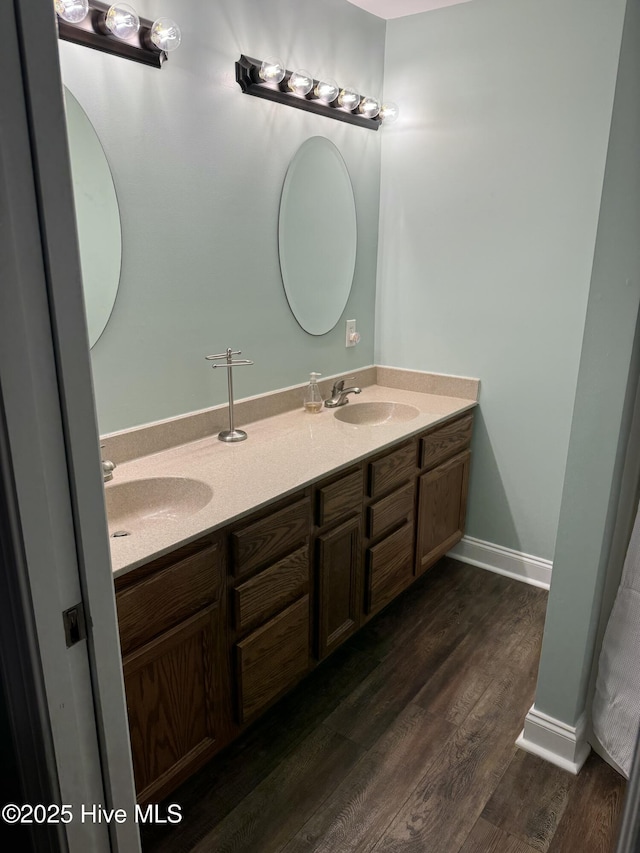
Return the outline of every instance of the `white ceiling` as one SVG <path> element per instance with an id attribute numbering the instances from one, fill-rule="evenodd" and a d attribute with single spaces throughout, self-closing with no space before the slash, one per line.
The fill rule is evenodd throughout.
<path id="1" fill-rule="evenodd" d="M 465 2 L 470 2 L 470 0 L 348 0 L 352 3 L 379 17 L 386 19 L 396 18 L 432 10 Z"/>

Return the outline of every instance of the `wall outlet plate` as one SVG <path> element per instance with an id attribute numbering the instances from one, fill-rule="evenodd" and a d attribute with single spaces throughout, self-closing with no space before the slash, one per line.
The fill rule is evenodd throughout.
<path id="1" fill-rule="evenodd" d="M 356 320 L 355 319 L 351 320 L 346 320 L 346 330 L 345 347 L 352 347 L 356 345 L 359 341 L 360 337 L 356 330 Z"/>

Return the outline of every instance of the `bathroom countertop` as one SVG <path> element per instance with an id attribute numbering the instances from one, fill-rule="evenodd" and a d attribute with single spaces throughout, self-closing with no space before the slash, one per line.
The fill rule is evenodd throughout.
<path id="1" fill-rule="evenodd" d="M 363 426 L 344 423 L 334 417 L 335 409 L 323 408 L 319 414 L 310 414 L 300 408 L 250 423 L 237 424 L 248 433 L 248 440 L 232 444 L 223 443 L 214 435 L 117 465 L 113 481 L 104 486 L 106 493 L 122 482 L 160 477 L 186 477 L 205 482 L 214 492 L 209 503 L 193 515 L 176 519 L 166 518 L 145 522 L 127 536 L 110 540 L 113 575 L 118 576 L 201 536 L 237 520 L 274 501 L 297 491 L 405 438 L 410 437 L 437 423 L 477 406 L 476 400 L 405 390 L 374 384 L 364 388 L 360 396 L 349 398 L 354 402 L 390 401 L 412 405 L 419 410 L 419 415 L 410 421 Z"/>

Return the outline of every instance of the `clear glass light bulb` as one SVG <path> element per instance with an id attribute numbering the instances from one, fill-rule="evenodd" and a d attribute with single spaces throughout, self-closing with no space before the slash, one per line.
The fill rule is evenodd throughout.
<path id="1" fill-rule="evenodd" d="M 360 96 L 355 89 L 349 87 L 345 87 L 340 90 L 338 97 L 338 104 L 345 109 L 351 111 L 357 107 L 360 101 Z"/>
<path id="2" fill-rule="evenodd" d="M 79 23 L 86 17 L 89 11 L 89 4 L 88 0 L 55 0 L 54 5 L 55 11 L 60 18 L 70 23 Z"/>
<path id="3" fill-rule="evenodd" d="M 364 116 L 368 118 L 374 118 L 380 113 L 380 103 L 377 99 L 365 96 L 362 99 L 359 106 L 359 112 Z"/>
<path id="4" fill-rule="evenodd" d="M 392 102 L 384 102 L 380 109 L 379 115 L 385 124 L 391 124 L 397 120 L 399 113 L 399 109 L 398 105 Z"/>
<path id="5" fill-rule="evenodd" d="M 262 62 L 259 75 L 263 81 L 270 83 L 280 83 L 284 78 L 286 70 L 282 62 L 278 58 L 271 57 Z"/>
<path id="6" fill-rule="evenodd" d="M 149 37 L 152 43 L 161 51 L 170 52 L 179 47 L 181 42 L 181 32 L 177 24 L 170 18 L 163 17 L 154 21 L 150 30 Z"/>
<path id="7" fill-rule="evenodd" d="M 337 97 L 340 90 L 338 85 L 333 79 L 329 78 L 325 80 L 319 81 L 315 87 L 314 92 L 317 98 L 327 103 L 333 102 Z"/>
<path id="8" fill-rule="evenodd" d="M 303 96 L 309 93 L 313 87 L 313 76 L 308 72 L 302 69 L 299 69 L 291 74 L 288 84 L 289 88 L 295 93 Z"/>
<path id="9" fill-rule="evenodd" d="M 137 14 L 133 8 L 127 4 L 119 3 L 111 6 L 106 14 L 105 23 L 107 27 L 115 37 L 125 40 L 136 34 L 139 30 L 140 26 L 140 22 Z"/>

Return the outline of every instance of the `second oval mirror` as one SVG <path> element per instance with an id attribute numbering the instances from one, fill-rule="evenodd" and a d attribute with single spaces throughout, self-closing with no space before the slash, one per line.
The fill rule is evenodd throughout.
<path id="1" fill-rule="evenodd" d="M 288 303 L 297 321 L 304 330 L 313 335 L 324 335 L 336 325 L 347 303 L 354 275 L 357 241 L 355 201 L 347 167 L 339 151 L 334 144 L 324 137 L 311 137 L 302 144 L 290 163 L 283 186 L 279 217 L 279 249 L 281 273 Z"/>

